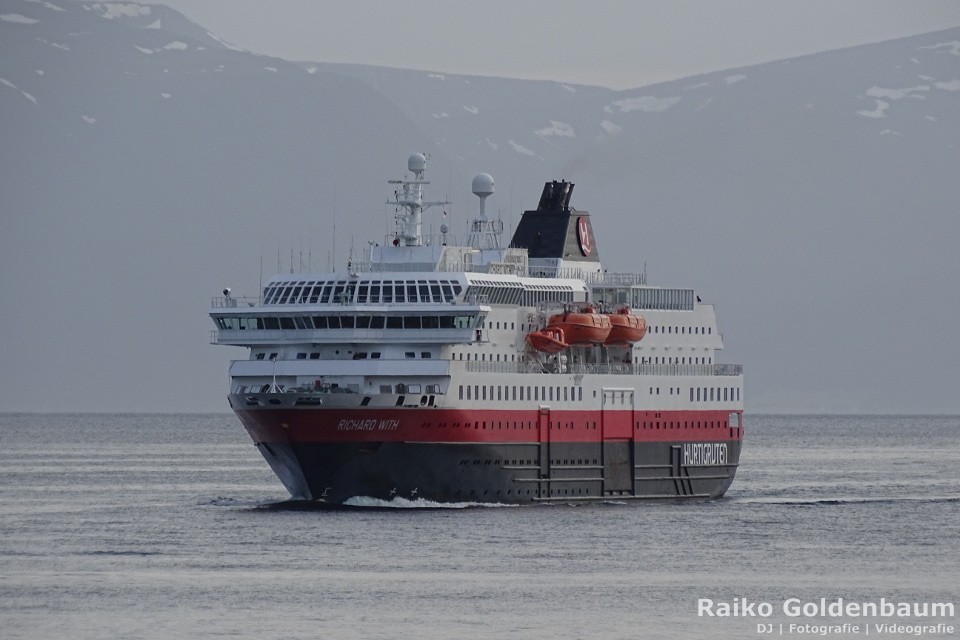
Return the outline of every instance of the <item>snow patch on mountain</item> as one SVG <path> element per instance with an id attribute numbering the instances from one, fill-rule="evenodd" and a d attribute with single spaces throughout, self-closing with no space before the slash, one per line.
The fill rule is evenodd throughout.
<path id="1" fill-rule="evenodd" d="M 550 120 L 550 126 L 535 131 L 536 134 L 543 136 L 551 136 L 568 137 L 572 138 L 576 137 L 572 126 L 569 124 L 554 120 Z"/>
<path id="2" fill-rule="evenodd" d="M 529 156 L 536 156 L 535 152 L 515 142 L 515 141 L 511 139 L 507 141 L 515 151 L 521 154 Z"/>
<path id="3" fill-rule="evenodd" d="M 953 41 L 918 47 L 918 50 L 934 50 L 944 48 L 948 48 L 950 49 L 949 53 L 956 56 L 960 56 L 960 41 L 955 40 Z"/>
<path id="4" fill-rule="evenodd" d="M 882 100 L 876 100 L 876 108 L 870 111 L 862 110 L 857 112 L 858 115 L 873 118 L 880 118 L 885 116 L 885 112 L 889 107 L 889 103 Z"/>
<path id="5" fill-rule="evenodd" d="M 231 44 L 221 39 L 213 33 L 208 31 L 206 35 L 219 44 L 227 49 L 232 51 L 243 52 L 244 49 Z"/>
<path id="6" fill-rule="evenodd" d="M 48 9 L 61 12 L 65 12 L 66 10 L 59 6 L 51 3 L 44 0 L 25 0 L 28 2 L 39 4 L 43 6 Z"/>
<path id="7" fill-rule="evenodd" d="M 623 128 L 608 120 L 603 120 L 600 124 L 601 127 L 606 133 L 611 135 L 619 133 Z"/>
<path id="8" fill-rule="evenodd" d="M 742 74 L 734 74 L 736 75 L 731 75 L 724 78 L 724 80 L 727 85 L 731 85 L 746 79 L 747 76 Z"/>
<path id="9" fill-rule="evenodd" d="M 10 14 L 4 14 L 0 15 L 0 20 L 7 22 L 23 24 L 35 24 L 39 22 L 39 20 L 21 15 L 21 14 L 12 13 Z"/>
<path id="10" fill-rule="evenodd" d="M 479 109 L 477 107 L 464 105 L 463 110 L 467 111 L 467 112 L 475 115 L 479 113 Z"/>
<path id="11" fill-rule="evenodd" d="M 917 92 L 930 91 L 929 85 L 919 85 L 915 87 L 900 89 L 890 89 L 884 88 L 874 85 L 865 93 L 869 96 L 876 98 L 887 98 L 893 100 L 898 100 L 907 97 L 921 99 L 925 99 L 927 96 Z"/>
<path id="12" fill-rule="evenodd" d="M 71 49 L 66 45 L 61 43 L 53 42 L 46 40 L 42 38 L 37 38 L 37 41 L 51 46 L 63 50 L 68 51 Z"/>
<path id="13" fill-rule="evenodd" d="M 168 50 L 185 50 L 189 47 L 186 43 L 179 41 L 174 41 L 164 45 L 163 49 Z"/>
<path id="14" fill-rule="evenodd" d="M 108 3 L 94 3 L 84 7 L 101 13 L 101 16 L 106 19 L 112 19 L 124 17 L 137 17 L 143 15 L 150 15 L 150 7 L 138 4 L 132 3 L 106 2 Z"/>
<path id="15" fill-rule="evenodd" d="M 604 107 L 604 111 L 608 113 L 613 113 L 614 108 L 623 113 L 639 110 L 645 112 L 661 112 L 668 109 L 680 101 L 680 97 L 659 98 L 652 96 L 639 96 L 641 97 L 630 98 L 614 101 L 611 104 Z"/>
<path id="16" fill-rule="evenodd" d="M 8 87 L 20 92 L 25 98 L 37 105 L 38 103 L 34 96 L 21 89 L 14 84 L 10 81 L 0 77 L 0 84 Z"/>
<path id="17" fill-rule="evenodd" d="M 936 88 L 949 91 L 960 91 L 960 79 L 954 79 L 947 82 L 938 82 L 934 84 Z"/>

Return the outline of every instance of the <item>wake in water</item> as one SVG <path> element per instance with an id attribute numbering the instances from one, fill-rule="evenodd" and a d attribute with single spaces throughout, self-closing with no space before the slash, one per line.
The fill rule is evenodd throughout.
<path id="1" fill-rule="evenodd" d="M 286 500 L 278 502 L 267 501 L 236 500 L 228 498 L 217 498 L 206 501 L 198 501 L 198 505 L 205 506 L 239 507 L 270 511 L 331 511 L 354 510 L 415 510 L 489 508 L 516 507 L 520 505 L 493 503 L 465 502 L 438 502 L 422 499 L 411 500 L 399 497 L 389 500 L 378 499 L 370 497 L 358 496 L 349 499 L 342 504 L 338 504 L 307 500 Z"/>
<path id="2" fill-rule="evenodd" d="M 800 505 L 808 505 L 812 506 L 823 505 L 834 505 L 880 503 L 890 503 L 890 504 L 911 502 L 928 503 L 960 503 L 960 496 L 909 496 L 887 497 L 842 497 L 806 498 L 759 497 L 747 498 L 730 498 L 731 502 L 742 504 Z"/>
<path id="3" fill-rule="evenodd" d="M 479 507 L 490 507 L 494 508 L 518 506 L 498 503 L 460 502 L 444 503 L 421 499 L 412 500 L 400 497 L 394 498 L 388 501 L 369 497 L 354 497 L 347 500 L 344 504 L 350 507 L 377 508 L 404 509 L 459 509 Z"/>

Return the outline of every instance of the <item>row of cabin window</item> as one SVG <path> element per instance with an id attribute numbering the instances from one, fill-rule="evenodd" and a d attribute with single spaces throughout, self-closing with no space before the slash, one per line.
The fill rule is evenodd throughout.
<path id="1" fill-rule="evenodd" d="M 632 288 L 632 298 L 631 307 L 638 309 L 663 310 L 684 310 L 691 311 L 694 307 L 694 291 L 689 289 Z"/>
<path id="2" fill-rule="evenodd" d="M 481 317 L 473 316 L 337 316 L 307 316 L 285 317 L 268 316 L 260 317 L 221 317 L 214 319 L 221 330 L 247 330 L 346 329 L 472 329 L 482 321 Z"/>
<path id="3" fill-rule="evenodd" d="M 549 386 L 527 386 L 473 385 L 459 385 L 459 399 L 474 400 L 523 401 L 556 400 L 561 402 L 561 389 L 562 391 L 562 401 L 583 401 L 583 387 Z"/>
<path id="4" fill-rule="evenodd" d="M 694 327 L 672 326 L 667 326 L 653 325 L 649 328 L 651 333 L 668 334 L 696 334 L 705 335 L 712 334 L 712 327 Z"/>
<path id="5" fill-rule="evenodd" d="M 338 304 L 342 303 L 379 304 L 410 302 L 435 303 L 454 302 L 462 289 L 461 285 L 454 281 L 426 282 L 386 281 L 374 283 L 360 283 L 345 281 L 314 284 L 308 283 L 268 286 L 264 293 L 264 304 Z"/>
<path id="6" fill-rule="evenodd" d="M 474 400 L 525 401 L 583 401 L 582 387 L 525 386 L 475 385 L 459 385 L 459 399 Z M 740 401 L 740 387 L 698 387 L 690 389 L 690 401 Z M 660 395 L 660 387 L 649 387 L 649 395 Z M 670 387 L 670 395 L 679 394 L 681 389 Z"/>
<path id="7" fill-rule="evenodd" d="M 574 290 L 532 290 L 519 287 L 499 287 L 471 285 L 467 290 L 466 299 L 485 303 L 518 306 L 535 306 L 543 302 L 574 302 Z"/>
<path id="8" fill-rule="evenodd" d="M 740 401 L 740 387 L 698 387 L 690 389 L 690 401 Z"/>
<path id="9" fill-rule="evenodd" d="M 729 420 L 715 421 L 658 421 L 634 421 L 634 430 L 647 429 L 657 430 L 664 429 L 730 429 Z M 478 430 L 488 430 L 488 421 L 478 421 L 476 422 L 455 422 L 451 423 L 443 422 L 438 423 L 426 422 L 421 423 L 421 428 L 429 429 L 434 428 L 460 428 L 462 423 L 463 428 Z M 489 425 L 489 430 L 530 430 L 535 428 L 539 429 L 539 424 L 535 424 L 531 421 L 497 421 L 496 425 L 490 420 Z M 551 430 L 568 429 L 576 429 L 579 425 L 574 421 L 548 421 L 547 427 Z M 581 459 L 559 459 L 551 459 L 551 464 L 597 464 L 599 460 Z M 515 460 L 509 459 L 502 462 L 507 465 L 527 465 L 540 464 L 535 460 Z M 580 426 L 581 430 L 598 430 L 598 421 L 585 421 Z M 474 459 L 473 465 L 484 464 L 481 460 Z M 461 460 L 459 464 L 464 465 L 469 464 L 468 460 Z M 496 460 L 494 464 L 500 464 L 500 460 Z M 487 460 L 485 464 L 490 464 L 491 460 Z"/>
<path id="10" fill-rule="evenodd" d="M 481 328 L 494 329 L 505 329 L 515 330 L 516 326 L 516 322 L 493 322 L 483 321 L 480 325 Z M 521 325 L 521 330 L 523 330 L 523 325 Z"/>
<path id="11" fill-rule="evenodd" d="M 640 365 L 653 364 L 712 364 L 712 357 L 686 357 L 678 358 L 674 357 L 670 358 L 664 357 L 646 357 L 640 358 L 634 357 L 634 364 Z M 486 354 L 455 352 L 450 359 L 464 361 L 462 360 L 487 361 L 488 359 Z M 509 360 L 506 354 L 503 354 L 502 362 L 514 362 L 518 360 L 515 354 L 510 354 Z M 490 354 L 489 361 L 494 362 L 501 362 L 500 354 Z M 521 354 L 519 361 L 526 361 Z"/>
<path id="12" fill-rule="evenodd" d="M 712 364 L 712 357 L 644 357 L 639 359 L 638 364 Z"/>
<path id="13" fill-rule="evenodd" d="M 740 401 L 740 389 L 736 387 L 692 387 L 689 389 L 690 395 L 689 402 L 700 401 Z M 649 395 L 660 395 L 661 391 L 660 387 L 649 387 Z M 680 388 L 672 387 L 668 389 L 670 395 L 680 395 Z"/>
<path id="14" fill-rule="evenodd" d="M 352 360 L 377 359 L 381 359 L 382 352 L 357 352 L 352 355 Z M 303 352 L 299 352 L 295 355 L 297 360 L 304 360 L 308 359 L 308 354 L 310 360 L 319 360 L 321 355 L 318 351 L 309 353 Z M 432 359 L 432 353 L 428 351 L 420 352 L 420 359 Z M 415 359 L 417 356 L 416 352 L 404 352 L 405 359 Z M 255 355 L 255 360 L 262 360 L 266 359 L 266 352 L 260 352 Z M 277 352 L 270 353 L 269 360 L 274 360 L 279 356 Z"/>
<path id="15" fill-rule="evenodd" d="M 489 359 L 486 354 L 469 353 L 465 354 L 460 352 L 451 355 L 451 360 L 465 360 L 499 362 L 514 362 L 518 361 L 517 354 L 510 354 L 509 360 L 507 354 L 504 353 L 501 361 L 501 354 L 489 354 Z M 521 363 L 525 361 L 524 355 L 520 355 L 519 360 Z"/>

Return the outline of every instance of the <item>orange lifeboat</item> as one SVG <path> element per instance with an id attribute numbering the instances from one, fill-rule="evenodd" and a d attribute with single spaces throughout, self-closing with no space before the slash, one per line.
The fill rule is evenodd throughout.
<path id="1" fill-rule="evenodd" d="M 566 337 L 567 342 L 572 345 L 602 344 L 608 338 L 611 328 L 609 316 L 597 313 L 592 307 L 587 307 L 579 311 L 569 311 L 551 316 L 548 321 L 548 328 L 553 327 L 561 329 Z"/>
<path id="2" fill-rule="evenodd" d="M 618 345 L 627 345 L 641 340 L 644 336 L 647 329 L 647 325 L 644 317 L 639 315 L 632 314 L 627 307 L 623 307 L 615 313 L 608 316 L 611 324 L 611 330 L 604 344 L 609 346 Z"/>
<path id="3" fill-rule="evenodd" d="M 570 346 L 565 342 L 565 338 L 563 330 L 557 327 L 547 327 L 545 329 L 528 334 L 526 340 L 535 350 L 547 353 L 556 354 L 566 349 Z"/>

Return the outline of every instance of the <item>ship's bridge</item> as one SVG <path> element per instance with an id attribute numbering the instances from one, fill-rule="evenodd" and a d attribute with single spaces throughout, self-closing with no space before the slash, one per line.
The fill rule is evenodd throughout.
<path id="1" fill-rule="evenodd" d="M 212 336 L 212 343 L 242 346 L 299 343 L 323 344 L 404 342 L 426 344 L 449 344 L 468 343 L 474 339 L 473 329 L 481 325 L 489 309 L 468 293 L 469 284 L 463 274 L 407 273 L 380 273 L 361 276 L 341 274 L 287 274 L 274 277 L 264 288 L 261 298 L 247 298 L 227 296 L 213 298 L 210 314 L 218 328 Z"/>

